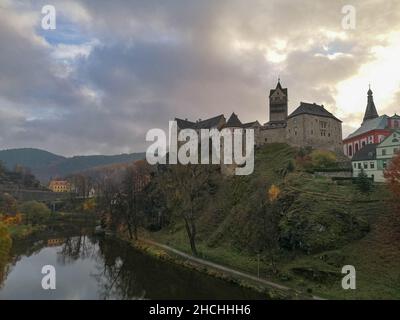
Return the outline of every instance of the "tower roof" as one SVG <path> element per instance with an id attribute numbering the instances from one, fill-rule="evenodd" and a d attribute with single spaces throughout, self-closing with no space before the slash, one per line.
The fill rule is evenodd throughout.
<path id="1" fill-rule="evenodd" d="M 365 113 L 363 120 L 363 123 L 368 120 L 374 119 L 379 117 L 378 113 L 375 106 L 373 98 L 373 93 L 371 89 L 372 88 L 369 88 L 368 93 L 368 101 Z"/>
<path id="2" fill-rule="evenodd" d="M 287 96 L 287 88 L 283 88 L 281 85 L 280 80 L 279 78 L 278 81 L 277 85 L 275 89 L 271 89 L 270 92 L 270 96 L 277 90 L 279 89 L 280 90 Z"/>
<path id="3" fill-rule="evenodd" d="M 242 127 L 242 122 L 240 121 L 235 113 L 232 113 L 232 114 L 225 125 L 225 127 Z"/>

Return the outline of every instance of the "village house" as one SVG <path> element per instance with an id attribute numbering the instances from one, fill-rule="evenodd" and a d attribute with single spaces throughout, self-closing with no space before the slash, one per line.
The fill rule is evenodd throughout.
<path id="1" fill-rule="evenodd" d="M 393 132 L 381 142 L 378 144 L 371 143 L 366 145 L 361 149 L 356 152 L 352 159 L 353 173 L 353 177 L 358 177 L 361 171 L 363 171 L 376 182 L 385 182 L 384 171 L 390 164 L 391 159 L 400 152 L 400 130 Z"/>
<path id="2" fill-rule="evenodd" d="M 68 181 L 62 180 L 52 180 L 49 185 L 49 189 L 54 192 L 61 193 L 67 192 L 71 192 L 71 185 Z"/>

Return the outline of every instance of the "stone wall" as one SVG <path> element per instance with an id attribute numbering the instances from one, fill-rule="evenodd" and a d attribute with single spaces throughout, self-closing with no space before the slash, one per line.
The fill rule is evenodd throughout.
<path id="1" fill-rule="evenodd" d="M 295 146 L 302 147 L 310 146 L 314 148 L 323 149 L 339 152 L 342 152 L 343 148 L 342 141 L 342 127 L 341 122 L 331 118 L 305 114 L 303 114 L 287 119 L 286 138 L 288 143 Z"/>
<path id="2" fill-rule="evenodd" d="M 258 147 L 259 146 L 271 143 L 286 143 L 286 128 L 277 128 L 271 129 L 261 128 L 257 131 L 255 131 L 255 143 Z"/>

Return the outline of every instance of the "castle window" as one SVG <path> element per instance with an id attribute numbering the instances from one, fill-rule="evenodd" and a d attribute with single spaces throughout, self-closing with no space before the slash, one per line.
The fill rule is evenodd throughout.
<path id="1" fill-rule="evenodd" d="M 364 169 L 368 169 L 368 163 L 366 162 L 364 162 Z"/>
<path id="2" fill-rule="evenodd" d="M 375 168 L 374 162 L 370 162 L 370 168 L 373 169 Z"/>
<path id="3" fill-rule="evenodd" d="M 359 161 L 358 165 L 358 169 L 361 169 L 361 163 Z"/>
<path id="4" fill-rule="evenodd" d="M 354 167 L 356 170 L 357 166 L 357 163 L 354 163 Z"/>
<path id="5" fill-rule="evenodd" d="M 386 154 L 386 149 L 382 149 L 382 156 L 385 156 Z"/>

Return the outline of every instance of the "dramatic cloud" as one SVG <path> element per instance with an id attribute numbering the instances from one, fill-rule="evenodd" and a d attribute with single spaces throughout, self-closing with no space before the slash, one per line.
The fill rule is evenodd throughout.
<path id="1" fill-rule="evenodd" d="M 370 82 L 375 93 L 377 107 L 381 113 L 400 113 L 400 65 L 397 61 L 400 54 L 400 2 L 395 0 L 357 1 L 339 1 L 285 0 L 267 1 L 257 0 L 183 1 L 173 0 L 125 1 L 89 0 L 53 1 L 57 14 L 57 30 L 41 30 L 41 9 L 48 1 L 0 0 L 0 39 L 2 46 L 0 53 L 0 148 L 23 147 L 37 147 L 65 155 L 99 153 L 110 154 L 145 150 L 144 138 L 148 129 L 156 127 L 166 128 L 169 120 L 177 116 L 194 119 L 209 117 L 223 113 L 227 116 L 234 110 L 243 121 L 258 120 L 263 123 L 267 121 L 267 93 L 280 77 L 284 86 L 289 87 L 290 111 L 297 107 L 301 101 L 320 102 L 344 121 L 345 135 L 359 125 L 366 103 L 366 92 Z M 356 30 L 343 30 L 342 24 L 344 4 L 356 7 Z"/>

